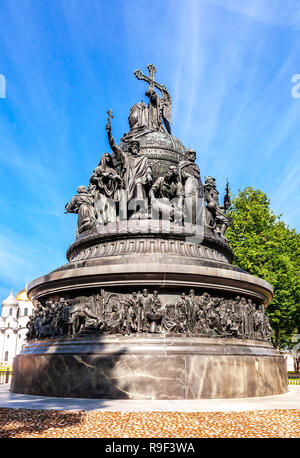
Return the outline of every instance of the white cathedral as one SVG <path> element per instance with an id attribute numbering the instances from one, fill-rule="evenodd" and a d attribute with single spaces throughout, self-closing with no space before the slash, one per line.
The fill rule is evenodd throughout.
<path id="1" fill-rule="evenodd" d="M 12 290 L 10 294 L 2 303 L 0 322 L 0 367 L 12 367 L 13 359 L 15 355 L 19 353 L 26 344 L 25 338 L 28 330 L 26 326 L 30 315 L 32 315 L 33 309 L 33 305 L 27 295 L 27 286 L 14 297 Z"/>

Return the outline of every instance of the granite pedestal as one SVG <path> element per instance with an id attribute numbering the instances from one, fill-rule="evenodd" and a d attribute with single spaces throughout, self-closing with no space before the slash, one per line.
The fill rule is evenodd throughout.
<path id="1" fill-rule="evenodd" d="M 133 337 L 121 336 L 108 336 L 101 338 L 82 338 L 35 341 L 31 342 L 14 361 L 14 376 L 11 388 L 13 392 L 18 393 L 47 396 L 111 399 L 191 399 L 214 398 L 235 398 L 272 395 L 287 392 L 288 385 L 284 358 L 268 343 L 232 339 L 184 337 L 138 336 Z"/>

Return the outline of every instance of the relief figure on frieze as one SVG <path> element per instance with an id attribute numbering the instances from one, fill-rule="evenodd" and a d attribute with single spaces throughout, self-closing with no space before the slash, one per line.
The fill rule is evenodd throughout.
<path id="1" fill-rule="evenodd" d="M 128 335 L 134 332 L 136 332 L 137 328 L 136 321 L 136 311 L 131 300 L 126 298 L 125 300 L 120 302 L 121 307 L 122 319 L 121 333 L 124 334 L 128 334 Z"/>
<path id="2" fill-rule="evenodd" d="M 60 298 L 57 304 L 56 310 L 55 329 L 55 335 L 59 336 L 63 336 L 65 332 L 65 314 L 66 306 L 64 298 Z"/>
<path id="3" fill-rule="evenodd" d="M 148 333 L 199 335 L 210 337 L 233 337 L 243 339 L 270 340 L 273 332 L 265 312 L 263 304 L 255 304 L 252 299 L 238 296 L 231 298 L 212 295 L 206 292 L 199 295 L 192 289 L 187 293 L 182 292 L 170 303 L 164 300 L 157 289 L 150 293 L 145 287 L 141 292 L 134 292 L 130 294 L 110 293 L 101 290 L 101 294 L 94 294 L 90 296 L 82 296 L 71 299 L 60 297 L 36 303 L 34 311 L 28 325 L 27 340 L 60 337 L 66 335 L 70 337 L 88 334 L 117 334 L 126 335 Z"/>
<path id="4" fill-rule="evenodd" d="M 188 331 L 188 322 L 189 306 L 189 302 L 187 298 L 185 293 L 182 293 L 179 299 L 176 304 L 176 313 L 179 320 L 180 330 L 180 331 L 184 333 Z"/>
<path id="5" fill-rule="evenodd" d="M 248 320 L 248 337 L 249 339 L 253 338 L 253 327 L 254 315 L 254 311 L 255 305 L 253 304 L 251 299 L 248 299 L 247 301 L 248 313 L 247 322 Z"/>
<path id="6" fill-rule="evenodd" d="M 147 313 L 151 313 L 152 309 L 151 302 L 151 297 L 148 291 L 145 287 L 145 289 L 143 289 L 142 293 L 139 298 L 140 298 L 141 306 L 143 310 L 143 323 L 142 327 L 144 332 L 146 332 L 149 330 L 150 324 L 147 318 Z"/>
<path id="7" fill-rule="evenodd" d="M 147 314 L 146 312 L 147 319 L 150 325 L 148 328 L 150 332 L 160 332 L 162 329 L 162 320 L 164 312 L 164 308 L 158 295 L 158 291 L 155 290 L 147 305 Z"/>
<path id="8" fill-rule="evenodd" d="M 222 330 L 221 323 L 219 305 L 220 307 L 220 302 L 219 298 L 211 298 L 208 305 L 208 309 L 206 317 L 208 325 L 208 326 L 213 332 L 213 334 L 220 335 L 222 335 Z"/>
<path id="9" fill-rule="evenodd" d="M 176 310 L 176 305 L 174 304 L 166 304 L 165 308 L 165 312 L 162 321 L 162 332 L 167 333 L 175 334 L 180 333 L 181 330 L 180 319 L 177 315 Z"/>
<path id="10" fill-rule="evenodd" d="M 76 299 L 70 303 L 67 308 L 66 313 L 66 317 L 68 329 L 68 335 L 70 336 L 74 336 L 79 333 L 80 330 L 83 325 L 83 321 L 81 316 L 82 308 L 81 304 L 79 299 Z"/>
<path id="11" fill-rule="evenodd" d="M 34 337 L 34 327 L 35 319 L 34 315 L 30 315 L 28 320 L 26 324 L 26 327 L 28 330 L 26 334 L 25 340 L 28 341 L 32 340 Z"/>
<path id="12" fill-rule="evenodd" d="M 138 296 L 137 292 L 133 292 L 131 297 L 130 300 L 136 316 L 136 331 L 139 333 L 143 332 L 144 323 L 145 315 L 144 317 L 144 312 L 143 303 L 140 297 Z"/>
<path id="13" fill-rule="evenodd" d="M 122 312 L 119 308 L 117 302 L 113 302 L 112 308 L 111 312 L 107 317 L 105 320 L 105 323 L 103 331 L 105 334 L 105 332 L 109 334 L 117 334 L 121 332 L 122 324 Z"/>
<path id="14" fill-rule="evenodd" d="M 195 292 L 192 288 L 189 293 L 188 300 L 188 304 L 187 316 L 188 321 L 187 323 L 189 332 L 193 332 L 196 324 L 199 307 L 197 301 L 197 299 L 195 295 Z"/>

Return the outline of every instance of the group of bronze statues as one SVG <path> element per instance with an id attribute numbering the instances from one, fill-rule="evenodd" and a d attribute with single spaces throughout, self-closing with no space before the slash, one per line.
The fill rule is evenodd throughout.
<path id="1" fill-rule="evenodd" d="M 127 335 L 143 333 L 160 333 L 168 335 L 176 335 L 180 334 L 222 337 L 233 337 L 258 340 L 271 340 L 272 330 L 265 314 L 263 304 L 256 304 L 250 299 L 238 296 L 234 299 L 213 296 L 206 292 L 197 297 L 194 290 L 182 294 L 176 299 L 168 302 L 159 295 L 158 291 L 154 291 L 151 295 L 146 288 L 140 292 L 134 292 L 130 295 L 124 295 L 113 293 L 68 299 L 62 298 L 37 303 L 35 308 L 34 315 L 29 318 L 27 340 L 56 337 L 92 334 L 118 334 Z"/>
<path id="2" fill-rule="evenodd" d="M 218 193 L 214 177 L 205 177 L 205 184 L 201 184 L 200 171 L 195 161 L 197 156 L 194 150 L 187 150 L 185 159 L 179 162 L 178 166 L 171 165 L 163 176 L 159 177 L 154 181 L 151 165 L 147 157 L 140 154 L 140 146 L 137 140 L 130 141 L 126 152 L 116 145 L 111 133 L 110 116 L 107 125 L 108 136 L 114 155 L 105 153 L 91 175 L 88 188 L 81 186 L 77 188 L 77 193 L 65 207 L 66 211 L 72 213 L 78 213 L 77 231 L 78 235 L 98 224 L 105 224 L 117 221 L 119 219 L 148 219 L 159 218 L 181 223 L 185 221 L 195 224 L 204 224 L 200 217 L 203 201 L 205 202 L 205 224 L 223 237 L 230 223 L 226 211 L 230 204 L 229 191 L 227 185 L 224 206 L 220 207 Z"/>
<path id="3" fill-rule="evenodd" d="M 149 78 L 137 69 L 134 76 L 150 84 L 146 92 L 150 104 L 139 102 L 132 107 L 129 114 L 130 133 L 125 134 L 120 145 L 116 145 L 111 128 L 112 113 L 109 109 L 106 127 L 111 153 L 104 153 L 97 167 L 93 170 L 88 187 L 79 186 L 76 194 L 65 207 L 67 212 L 78 214 L 77 237 L 91 229 L 129 219 L 158 220 L 162 219 L 183 226 L 188 223 L 210 228 L 215 236 L 224 237 L 231 220 L 226 213 L 231 204 L 228 181 L 226 187 L 223 207 L 219 202 L 219 195 L 214 177 L 207 176 L 203 185 L 200 175 L 200 170 L 196 162 L 196 153 L 192 148 L 173 151 L 174 155 L 154 171 L 153 160 L 145 151 L 145 136 L 172 141 L 171 128 L 171 98 L 167 88 L 153 80 L 156 70 L 153 65 L 148 65 Z M 62 298 L 37 304 L 35 314 L 29 322 L 28 339 L 61 336 L 84 335 L 89 332 L 103 334 L 121 334 L 160 333 L 175 335 L 184 334 L 270 340 L 272 332 L 262 304 L 255 304 L 250 298 L 238 297 L 234 299 L 219 297 L 206 293 L 196 297 L 194 290 L 182 294 L 174 300 L 174 295 L 160 296 L 156 290 L 151 293 L 145 288 L 142 292 L 134 292 L 130 295 L 115 293 L 70 299 Z M 154 89 L 160 90 L 160 97 Z"/>
<path id="4" fill-rule="evenodd" d="M 160 132 L 171 137 L 171 98 L 166 87 L 157 83 L 154 79 L 156 68 L 152 65 L 148 65 L 149 77 L 145 76 L 139 69 L 135 73 L 136 77 L 149 83 L 146 95 L 149 99 L 148 107 L 144 102 L 139 102 L 132 107 L 129 114 L 130 132 L 123 137 L 121 146 L 116 145 L 111 130 L 112 111 L 108 110 L 108 118 L 106 129 L 112 153 L 104 153 L 98 165 L 94 170 L 90 178 L 88 187 L 78 186 L 77 193 L 65 207 L 66 212 L 78 214 L 77 231 L 77 236 L 99 224 L 104 225 L 126 219 L 162 219 L 181 224 L 188 222 L 194 224 L 205 224 L 222 237 L 231 222 L 226 213 L 230 203 L 229 190 L 227 185 L 224 206 L 220 206 L 217 188 L 213 177 L 206 177 L 203 185 L 201 181 L 199 167 L 195 162 L 197 153 L 192 149 L 187 149 L 178 163 L 171 163 L 161 176 L 154 176 L 150 159 L 142 153 L 140 141 L 141 137 L 152 132 Z M 155 92 L 155 88 L 160 90 L 162 97 Z M 205 204 L 205 223 L 202 217 Z"/>

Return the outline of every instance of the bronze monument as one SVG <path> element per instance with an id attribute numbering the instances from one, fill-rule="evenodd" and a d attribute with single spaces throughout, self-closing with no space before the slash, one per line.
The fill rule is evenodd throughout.
<path id="1" fill-rule="evenodd" d="M 106 129 L 111 153 L 105 153 L 91 175 L 87 187 L 79 186 L 76 194 L 65 207 L 66 213 L 78 213 L 76 239 L 67 251 L 68 263 L 31 282 L 27 290 L 35 305 L 35 311 L 28 324 L 27 346 L 14 360 L 12 391 L 20 393 L 72 397 L 151 399 L 189 399 L 263 396 L 287 392 L 287 378 L 284 360 L 271 343 L 272 330 L 264 310 L 272 298 L 272 286 L 266 282 L 250 275 L 231 264 L 234 255 L 226 239 L 226 231 L 231 222 L 226 212 L 230 206 L 229 184 L 226 184 L 224 202 L 221 206 L 215 179 L 209 176 L 202 182 L 195 151 L 187 148 L 171 133 L 171 99 L 168 89 L 154 79 L 156 68 L 149 64 L 149 78 L 137 69 L 134 76 L 148 84 L 146 94 L 150 103 L 139 102 L 131 108 L 129 115 L 129 130 L 117 145 L 112 133 L 112 110 L 108 111 Z"/>

